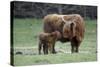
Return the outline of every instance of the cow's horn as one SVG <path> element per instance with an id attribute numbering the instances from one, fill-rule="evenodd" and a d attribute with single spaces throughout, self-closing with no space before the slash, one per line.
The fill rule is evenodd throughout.
<path id="1" fill-rule="evenodd" d="M 64 16 L 61 17 L 64 22 L 68 22 L 64 19 Z"/>

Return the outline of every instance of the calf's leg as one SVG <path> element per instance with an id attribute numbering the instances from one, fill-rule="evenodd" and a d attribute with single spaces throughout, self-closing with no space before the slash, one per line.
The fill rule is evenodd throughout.
<path id="1" fill-rule="evenodd" d="M 41 50 L 42 44 L 40 41 L 38 47 L 39 54 L 41 54 Z"/>

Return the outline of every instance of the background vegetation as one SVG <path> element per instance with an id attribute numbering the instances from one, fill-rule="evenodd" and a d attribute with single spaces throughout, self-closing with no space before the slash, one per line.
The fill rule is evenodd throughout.
<path id="1" fill-rule="evenodd" d="M 13 9 L 14 17 L 19 18 L 27 18 L 31 17 L 34 18 L 32 17 L 37 18 L 43 18 L 45 15 L 54 13 L 61 14 L 72 14 L 76 13 L 79 14 L 85 18 L 92 19 L 97 19 L 97 6 L 92 6 L 86 5 L 82 6 L 84 5 L 79 5 L 65 4 L 59 4 L 53 3 L 55 4 L 48 3 L 44 3 L 30 2 L 24 2 L 14 1 L 14 7 L 13 5 L 14 8 Z"/>

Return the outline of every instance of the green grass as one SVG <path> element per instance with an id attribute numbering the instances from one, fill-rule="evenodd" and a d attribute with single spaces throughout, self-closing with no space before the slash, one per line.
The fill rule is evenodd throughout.
<path id="1" fill-rule="evenodd" d="M 43 25 L 42 22 L 43 24 L 42 20 L 36 19 L 38 20 L 34 19 L 15 19 L 14 22 L 14 46 L 22 47 L 26 47 L 29 46 L 27 47 L 36 46 L 37 42 L 38 39 L 37 38 L 40 31 L 41 33 L 42 29 L 41 29 Z"/>
<path id="2" fill-rule="evenodd" d="M 85 35 L 84 39 L 80 46 L 80 53 L 75 54 L 67 53 L 63 53 L 59 52 L 56 54 L 43 55 L 42 53 L 42 55 L 38 55 L 38 37 L 39 33 L 43 31 L 43 21 L 40 19 L 14 19 L 14 32 L 13 30 L 14 34 L 14 52 L 17 53 L 15 52 L 19 51 L 24 53 L 21 55 L 16 55 L 15 53 L 14 58 L 14 65 L 29 65 L 44 64 L 51 64 L 62 63 L 77 62 L 93 61 L 96 61 L 97 59 L 96 53 L 97 47 L 97 21 L 95 20 L 86 20 L 85 23 L 85 29 L 86 27 Z M 64 50 L 66 52 L 70 52 L 71 48 L 70 43 L 65 43 L 57 42 L 56 45 L 56 50 L 59 49 Z"/>
<path id="3" fill-rule="evenodd" d="M 65 63 L 79 62 L 85 62 L 92 61 L 96 61 L 96 56 L 95 58 L 96 54 L 91 54 L 93 55 L 89 54 L 82 54 L 80 53 L 76 54 L 72 54 L 68 53 L 70 54 L 58 54 L 52 55 L 54 54 L 46 55 L 38 55 L 34 56 L 28 55 L 16 55 L 15 58 L 16 58 L 15 61 L 15 65 L 31 65 L 36 64 L 34 65 L 39 64 L 37 65 L 44 64 L 52 64 Z"/>

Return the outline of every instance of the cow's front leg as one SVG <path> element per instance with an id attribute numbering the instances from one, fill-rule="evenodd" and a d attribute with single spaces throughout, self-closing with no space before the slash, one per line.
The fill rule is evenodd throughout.
<path id="1" fill-rule="evenodd" d="M 71 53 L 74 53 L 75 51 L 75 43 L 73 42 L 71 42 Z"/>
<path id="2" fill-rule="evenodd" d="M 79 51 L 79 47 L 81 42 L 76 42 L 75 48 L 75 52 L 78 53 Z"/>

